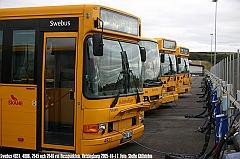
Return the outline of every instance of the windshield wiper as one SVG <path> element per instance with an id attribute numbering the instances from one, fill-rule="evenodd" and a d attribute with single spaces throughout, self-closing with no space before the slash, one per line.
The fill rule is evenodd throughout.
<path id="1" fill-rule="evenodd" d="M 126 51 L 124 51 L 121 44 L 119 40 L 118 41 L 122 51 L 119 53 L 121 53 L 122 63 L 122 72 L 121 70 L 120 74 L 123 74 L 123 81 L 124 89 L 124 93 L 127 94 L 127 88 L 129 88 L 130 79 L 129 72 L 129 67 Z M 116 107 L 115 106 L 117 103 L 121 92 L 120 91 L 120 87 L 117 95 L 116 95 L 114 100 L 110 106 L 110 108 Z M 119 77 L 118 80 L 118 82 L 117 80 L 115 87 L 119 81 Z"/>
<path id="2" fill-rule="evenodd" d="M 187 65 L 185 60 L 184 59 L 186 73 L 188 73 L 188 70 Z"/>
<path id="3" fill-rule="evenodd" d="M 146 83 L 153 83 L 155 81 L 152 79 L 147 79 L 143 81 Z"/>
<path id="4" fill-rule="evenodd" d="M 129 68 L 129 64 L 126 51 L 124 51 L 122 46 L 119 40 L 118 41 L 122 51 L 119 53 L 121 53 L 122 63 L 122 72 L 121 70 L 120 74 L 123 74 L 123 82 L 124 88 L 124 92 L 126 95 L 130 87 L 130 72 L 133 77 L 136 89 L 137 96 L 137 100 L 136 100 L 138 104 L 140 102 L 140 98 L 138 90 L 135 79 L 132 72 Z M 110 108 L 116 107 L 114 106 L 117 104 L 121 91 L 120 93 L 120 88 L 118 92 L 118 93 L 115 98 L 114 100 L 110 106 Z"/>
<path id="5" fill-rule="evenodd" d="M 172 69 L 173 71 L 172 66 L 172 61 L 170 56 L 168 57 L 170 62 L 169 67 L 170 65 L 169 76 L 168 81 L 170 81 L 170 75 L 172 75 Z"/>
<path id="6" fill-rule="evenodd" d="M 144 80 L 144 83 L 143 84 L 145 88 L 153 86 L 161 86 L 162 85 L 162 81 L 158 79 L 148 79 Z"/>
<path id="7" fill-rule="evenodd" d="M 114 100 L 110 106 L 110 108 L 111 108 L 115 107 L 117 103 L 121 92 L 120 93 L 120 88 L 118 92 L 118 93 L 115 98 Z"/>
<path id="8" fill-rule="evenodd" d="M 113 102 L 111 103 L 110 108 L 112 108 L 117 104 L 119 97 L 121 93 L 120 89 L 121 91 L 121 87 L 120 86 L 117 94 Z M 115 84 L 113 91 L 115 90 L 120 81 L 120 76 L 122 72 L 121 71 L 118 77 L 117 82 Z M 113 94 L 113 93 L 112 92 L 112 94 Z"/>
<path id="9" fill-rule="evenodd" d="M 170 65 L 169 63 L 170 67 L 170 71 L 173 71 L 172 65 L 173 67 L 172 61 L 170 55 L 169 57 Z"/>

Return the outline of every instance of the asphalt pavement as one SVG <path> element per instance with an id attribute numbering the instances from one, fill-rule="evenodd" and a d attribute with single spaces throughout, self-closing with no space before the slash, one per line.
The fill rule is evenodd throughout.
<path id="1" fill-rule="evenodd" d="M 166 104 L 161 105 L 159 108 L 154 110 L 145 112 L 145 118 L 144 122 L 145 128 L 142 136 L 137 140 L 106 151 L 101 153 L 102 154 L 107 153 L 112 154 L 112 158 L 152 158 L 157 159 L 166 158 L 166 154 L 172 153 L 172 156 L 179 156 L 179 158 L 184 155 L 196 155 L 201 153 L 203 149 L 205 143 L 205 139 L 206 133 L 197 131 L 202 127 L 204 128 L 208 123 L 204 124 L 205 118 L 186 118 L 185 115 L 189 115 L 189 116 L 198 114 L 204 111 L 205 102 L 197 102 L 198 100 L 202 100 L 205 98 L 198 98 L 202 95 L 197 95 L 202 93 L 201 83 L 204 77 L 202 76 L 196 76 L 191 78 L 192 83 L 191 88 L 191 92 L 179 95 L 179 99 L 173 102 Z M 214 146 L 215 142 L 215 135 L 216 134 L 212 133 L 206 150 L 204 153 L 208 153 Z M 206 112 L 204 115 L 208 114 Z"/>

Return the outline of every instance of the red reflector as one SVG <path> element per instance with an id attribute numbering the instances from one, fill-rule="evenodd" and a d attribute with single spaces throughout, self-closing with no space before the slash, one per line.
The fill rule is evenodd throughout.
<path id="1" fill-rule="evenodd" d="M 24 138 L 18 138 L 18 141 L 23 142 L 24 140 Z"/>

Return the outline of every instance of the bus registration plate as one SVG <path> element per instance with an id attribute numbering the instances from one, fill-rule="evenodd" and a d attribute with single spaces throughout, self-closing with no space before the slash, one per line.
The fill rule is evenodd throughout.
<path id="1" fill-rule="evenodd" d="M 128 141 L 132 139 L 133 132 L 131 131 L 127 131 L 129 132 L 124 132 L 122 135 L 121 143 L 127 142 Z"/>

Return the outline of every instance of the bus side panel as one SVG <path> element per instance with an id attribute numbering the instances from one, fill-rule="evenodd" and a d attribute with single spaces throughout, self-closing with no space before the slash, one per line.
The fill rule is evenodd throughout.
<path id="1" fill-rule="evenodd" d="M 2 103 L 1 105 L 2 101 L 0 97 L 0 149 L 2 146 Z M 0 93 L 1 91 L 1 85 L 0 87 Z"/>
<path id="2" fill-rule="evenodd" d="M 2 117 L 1 121 L 2 125 L 2 146 L 5 147 L 21 148 L 36 150 L 36 86 L 1 86 L 2 91 L 0 91 L 5 93 L 0 93 L 2 109 Z"/>

